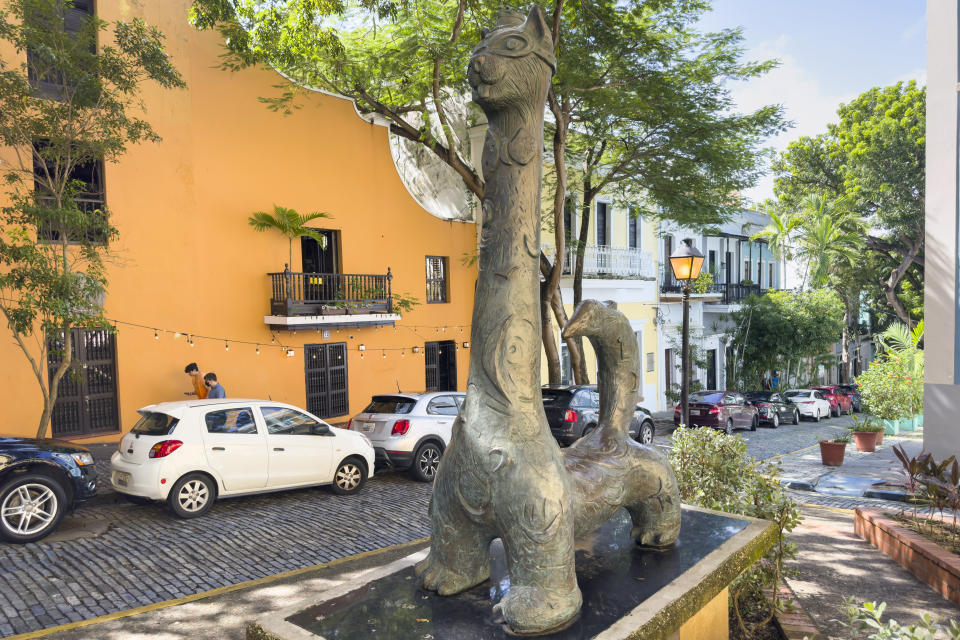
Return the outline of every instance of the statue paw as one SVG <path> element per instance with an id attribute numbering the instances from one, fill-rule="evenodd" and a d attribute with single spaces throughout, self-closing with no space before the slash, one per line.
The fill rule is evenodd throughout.
<path id="1" fill-rule="evenodd" d="M 548 591 L 538 587 L 513 585 L 508 592 L 494 608 L 494 614 L 501 616 L 512 632 L 519 634 L 538 634 L 563 628 L 574 620 L 582 606 L 582 596 L 578 587 L 565 594 Z"/>
<path id="2" fill-rule="evenodd" d="M 431 554 L 415 566 L 415 574 L 420 577 L 423 588 L 433 591 L 442 596 L 452 595 L 462 592 L 487 580 L 490 574 L 489 561 L 474 564 L 473 570 L 464 573 L 463 568 L 469 566 L 470 562 L 457 563 L 459 571 L 455 571 L 447 566 L 444 562 L 435 559 L 435 554 Z"/>

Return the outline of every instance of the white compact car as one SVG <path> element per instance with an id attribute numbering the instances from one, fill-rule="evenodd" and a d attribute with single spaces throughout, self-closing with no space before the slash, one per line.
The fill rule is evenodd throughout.
<path id="1" fill-rule="evenodd" d="M 111 459 L 111 484 L 114 490 L 139 502 L 153 500 L 166 501 L 173 512 L 183 518 L 197 517 L 207 512 L 217 498 L 315 485 L 329 484 L 335 493 L 348 494 L 358 491 L 374 470 L 374 450 L 366 436 L 330 426 L 320 419 L 296 407 L 279 402 L 245 399 L 217 399 L 168 402 L 148 406 L 139 410 L 140 420 L 122 439 Z"/>
<path id="2" fill-rule="evenodd" d="M 797 389 L 787 391 L 783 395 L 786 400 L 797 406 L 801 416 L 811 418 L 818 421 L 822 418 L 831 416 L 832 409 L 828 400 L 824 397 L 820 391 L 809 389 Z"/>
<path id="3" fill-rule="evenodd" d="M 453 424 L 466 395 L 461 392 L 445 391 L 425 393 L 399 393 L 374 396 L 366 409 L 351 419 L 349 428 L 369 437 L 375 449 L 377 463 L 391 467 L 404 469 L 409 468 L 414 478 L 424 482 L 433 481 L 442 455 L 450 440 Z"/>

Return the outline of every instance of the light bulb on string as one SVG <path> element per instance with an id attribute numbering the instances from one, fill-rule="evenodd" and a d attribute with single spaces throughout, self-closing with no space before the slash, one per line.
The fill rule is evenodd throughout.
<path id="1" fill-rule="evenodd" d="M 155 340 L 159 340 L 159 335 L 157 331 L 155 329 L 154 334 L 154 338 Z"/>
<path id="2" fill-rule="evenodd" d="M 174 339 L 178 339 L 181 337 L 181 333 L 179 332 L 175 332 L 174 335 Z"/>
<path id="3" fill-rule="evenodd" d="M 259 343 L 256 347 L 256 355 L 260 355 L 260 348 Z"/>
<path id="4" fill-rule="evenodd" d="M 442 329 L 443 332 L 446 332 L 446 328 L 447 330 L 446 326 L 443 326 Z"/>
<path id="5" fill-rule="evenodd" d="M 226 340 L 225 343 L 225 351 L 229 351 L 229 344 Z"/>
<path id="6" fill-rule="evenodd" d="M 382 350 L 382 358 L 385 359 L 386 359 L 387 355 L 385 350 Z"/>

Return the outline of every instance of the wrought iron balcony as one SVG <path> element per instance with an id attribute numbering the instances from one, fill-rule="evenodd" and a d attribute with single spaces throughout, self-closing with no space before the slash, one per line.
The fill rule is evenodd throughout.
<path id="1" fill-rule="evenodd" d="M 750 285 L 746 285 L 730 283 L 716 283 L 708 286 L 704 293 L 708 294 L 721 295 L 720 304 L 735 304 L 741 302 L 751 295 L 761 295 L 766 293 L 767 289 L 762 289 L 758 284 Z M 682 291 L 682 284 L 671 279 L 662 281 L 660 287 L 661 294 L 680 294 Z"/>
<path id="2" fill-rule="evenodd" d="M 389 268 L 385 275 L 367 274 L 302 273 L 288 271 L 267 274 L 271 279 L 271 314 L 275 316 L 349 315 L 393 312 L 391 282 L 393 277 Z"/>
<path id="3" fill-rule="evenodd" d="M 588 245 L 584 253 L 583 273 L 585 277 L 635 278 L 652 280 L 656 279 L 656 265 L 650 253 L 638 249 L 619 247 Z M 565 253 L 563 272 L 566 276 L 573 273 L 576 259 L 576 252 L 568 249 Z M 555 254 L 552 246 L 544 246 L 544 252 L 551 257 Z"/>

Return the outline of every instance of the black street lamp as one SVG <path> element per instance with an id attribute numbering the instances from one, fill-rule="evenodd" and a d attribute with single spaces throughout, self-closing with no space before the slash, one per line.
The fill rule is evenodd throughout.
<path id="1" fill-rule="evenodd" d="M 681 281 L 683 285 L 682 364 L 681 395 L 680 399 L 681 413 L 681 424 L 689 427 L 689 409 L 688 402 L 690 373 L 689 350 L 689 315 L 690 281 L 698 278 L 703 264 L 704 258 L 703 254 L 692 245 L 692 239 L 687 238 L 669 258 L 675 280 Z"/>

